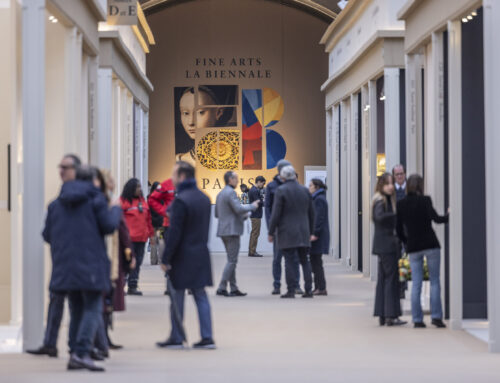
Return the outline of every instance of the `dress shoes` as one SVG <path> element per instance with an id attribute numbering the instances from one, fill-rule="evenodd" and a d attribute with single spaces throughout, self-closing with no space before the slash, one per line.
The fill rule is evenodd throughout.
<path id="1" fill-rule="evenodd" d="M 229 296 L 229 294 L 227 290 L 219 289 L 216 291 L 216 295 L 218 296 L 222 296 L 227 297 Z"/>
<path id="2" fill-rule="evenodd" d="M 229 295 L 231 297 L 242 297 L 247 296 L 247 293 L 242 292 L 239 290 L 234 290 L 236 291 L 232 291 Z"/>
<path id="3" fill-rule="evenodd" d="M 212 350 L 216 349 L 216 346 L 213 340 L 214 339 L 202 339 L 200 342 L 193 344 L 193 348 L 196 349 L 203 349 Z"/>
<path id="4" fill-rule="evenodd" d="M 426 324 L 423 322 L 415 322 L 414 324 L 414 328 L 426 328 Z"/>
<path id="5" fill-rule="evenodd" d="M 295 292 L 296 295 L 303 295 L 305 293 L 300 287 L 296 289 Z"/>
<path id="6" fill-rule="evenodd" d="M 68 370 L 80 370 L 84 369 L 95 372 L 104 372 L 105 370 L 103 367 L 99 366 L 93 361 L 89 355 L 81 357 L 74 353 L 70 357 L 67 367 Z"/>
<path id="7" fill-rule="evenodd" d="M 314 296 L 312 292 L 305 292 L 302 296 L 302 298 L 313 298 Z"/>
<path id="8" fill-rule="evenodd" d="M 280 295 L 281 293 L 280 288 L 274 288 L 272 292 L 272 295 Z"/>
<path id="9" fill-rule="evenodd" d="M 123 349 L 123 346 L 121 345 L 117 345 L 109 341 L 109 348 L 112 350 L 118 350 Z"/>
<path id="10" fill-rule="evenodd" d="M 313 295 L 318 296 L 327 296 L 328 294 L 327 295 L 327 290 L 319 290 L 317 289 L 313 291 Z"/>
<path id="11" fill-rule="evenodd" d="M 432 325 L 436 326 L 438 328 L 446 328 L 446 324 L 440 319 L 432 319 Z"/>
<path id="12" fill-rule="evenodd" d="M 160 348 L 175 349 L 183 349 L 184 347 L 182 343 L 183 342 L 180 342 L 172 341 L 170 338 L 163 342 L 158 342 L 157 341 L 156 346 Z"/>
<path id="13" fill-rule="evenodd" d="M 281 298 L 287 299 L 288 298 L 295 298 L 295 294 L 292 292 L 288 292 L 285 294 L 281 295 Z"/>
<path id="14" fill-rule="evenodd" d="M 379 324 L 380 326 L 384 326 L 386 322 L 385 317 L 379 317 Z"/>
<path id="15" fill-rule="evenodd" d="M 390 327 L 393 326 L 402 326 L 408 323 L 406 322 L 408 321 L 404 321 L 399 318 L 387 318 L 385 321 L 386 325 Z"/>
<path id="16" fill-rule="evenodd" d="M 251 257 L 262 257 L 264 256 L 258 253 L 249 253 L 248 256 Z"/>
<path id="17" fill-rule="evenodd" d="M 142 296 L 143 294 L 139 289 L 135 288 L 129 288 L 127 292 L 127 295 Z"/>
<path id="18" fill-rule="evenodd" d="M 26 350 L 26 352 L 32 355 L 46 355 L 50 357 L 57 358 L 58 356 L 58 351 L 56 347 L 41 346 L 40 348 L 31 350 Z"/>
<path id="19" fill-rule="evenodd" d="M 103 361 L 107 358 L 106 357 L 103 352 L 97 349 L 93 349 L 90 353 L 90 358 L 95 361 Z"/>

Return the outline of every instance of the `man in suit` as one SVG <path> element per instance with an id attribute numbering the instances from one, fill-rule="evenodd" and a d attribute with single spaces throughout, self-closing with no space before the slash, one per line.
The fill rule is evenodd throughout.
<path id="1" fill-rule="evenodd" d="M 311 268 L 308 256 L 308 252 L 314 231 L 314 209 L 312 199 L 308 189 L 298 183 L 295 169 L 290 165 L 281 169 L 280 176 L 284 184 L 278 188 L 274 197 L 273 208 L 269 229 L 269 241 L 273 243 L 276 230 L 278 246 L 285 258 L 285 272 L 288 291 L 281 298 L 294 298 L 297 281 L 296 264 L 301 263 L 305 284 L 305 292 L 301 297 L 312 298 L 312 279 Z"/>
<path id="2" fill-rule="evenodd" d="M 396 201 L 400 201 L 406 197 L 406 174 L 404 165 L 400 164 L 394 166 L 392 172 L 394 180 L 395 189 L 396 195 Z"/>
<path id="3" fill-rule="evenodd" d="M 239 182 L 239 177 L 234 171 L 229 171 L 224 174 L 225 187 L 218 195 L 216 200 L 215 215 L 218 220 L 218 225 L 217 236 L 221 237 L 226 249 L 228 261 L 226 265 L 217 291 L 217 295 L 234 297 L 248 295 L 239 290 L 236 281 L 236 268 L 240 246 L 240 237 L 243 233 L 244 226 L 243 223 L 251 211 L 255 211 L 260 205 L 260 201 L 256 201 L 251 204 L 242 205 L 236 194 L 235 189 Z M 230 286 L 230 293 L 227 288 L 228 282 Z"/>
<path id="4" fill-rule="evenodd" d="M 161 267 L 164 271 L 169 273 L 174 290 L 172 296 L 175 301 L 182 320 L 184 309 L 184 300 L 186 288 L 191 291 L 197 307 L 200 325 L 201 341 L 193 345 L 194 348 L 203 349 L 215 349 L 212 330 L 211 307 L 204 287 L 213 286 L 212 277 L 211 262 L 208 247 L 209 227 L 211 211 L 211 206 L 209 198 L 197 188 L 195 177 L 195 171 L 192 165 L 185 162 L 179 161 L 174 167 L 172 179 L 177 191 L 177 195 L 170 209 L 170 231 L 166 241 Z M 157 346 L 163 348 L 182 348 L 183 339 L 182 335 L 181 324 L 176 321 L 175 312 L 171 307 L 171 335 L 165 342 L 158 342 Z"/>
<path id="5" fill-rule="evenodd" d="M 263 209 L 262 205 L 264 198 L 263 193 L 263 189 L 265 185 L 266 181 L 263 176 L 258 176 L 255 180 L 255 185 L 253 185 L 249 192 L 249 202 L 252 203 L 256 201 L 261 201 L 261 204 L 258 209 L 251 214 L 250 218 L 252 227 L 249 244 L 249 251 L 248 256 L 253 257 L 262 257 L 262 255 L 257 253 L 256 249 L 257 249 L 258 240 L 260 233 L 261 225 L 261 221 L 263 214 Z"/>

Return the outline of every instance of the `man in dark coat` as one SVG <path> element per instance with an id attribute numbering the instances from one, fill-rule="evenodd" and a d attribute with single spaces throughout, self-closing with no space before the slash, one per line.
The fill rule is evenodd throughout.
<path id="1" fill-rule="evenodd" d="M 276 191 L 283 183 L 280 177 L 280 171 L 285 166 L 292 165 L 289 161 L 283 159 L 278 162 L 277 167 L 278 173 L 266 188 L 264 201 L 266 222 L 269 229 L 269 226 L 273 208 L 274 198 Z M 277 244 L 278 242 L 274 240 L 273 247 L 273 261 L 272 265 L 273 283 L 273 287 L 272 295 L 280 295 L 282 269 L 282 261 L 283 255 Z M 296 266 L 297 278 L 297 283 L 296 290 L 297 294 L 301 294 L 304 292 L 300 290 L 300 274 L 299 265 L 298 262 Z"/>
<path id="2" fill-rule="evenodd" d="M 170 277 L 174 290 L 172 296 L 179 311 L 182 320 L 184 308 L 185 289 L 191 290 L 197 307 L 200 325 L 201 341 L 192 346 L 196 348 L 215 349 L 212 333 L 212 325 L 210 304 L 204 287 L 213 285 L 210 255 L 208 248 L 209 227 L 211 212 L 211 206 L 209 198 L 197 188 L 195 177 L 195 170 L 189 163 L 179 161 L 174 167 L 172 179 L 177 190 L 177 195 L 170 209 L 170 231 L 167 239 L 162 261 L 162 268 Z M 170 337 L 164 342 L 158 342 L 156 346 L 166 348 L 182 348 L 182 331 L 175 317 L 175 311 L 172 306 L 171 311 L 172 327 Z"/>
<path id="3" fill-rule="evenodd" d="M 249 195 L 249 203 L 252 203 L 256 201 L 260 201 L 262 203 L 256 211 L 252 212 L 250 216 L 252 229 L 251 231 L 249 245 L 249 251 L 248 256 L 253 257 L 261 257 L 263 256 L 256 251 L 258 243 L 258 239 L 260 235 L 261 225 L 261 220 L 263 216 L 263 208 L 262 204 L 264 200 L 263 189 L 266 182 L 265 178 L 262 176 L 258 176 L 255 180 L 255 184 L 250 188 Z"/>
<path id="4" fill-rule="evenodd" d="M 102 315 L 102 293 L 110 290 L 110 262 L 107 254 L 104 235 L 113 233 L 118 227 L 121 219 L 121 210 L 119 206 L 108 207 L 108 203 L 103 193 L 92 184 L 94 172 L 88 167 L 80 167 L 77 171 L 77 180 L 64 183 L 58 198 L 49 205 L 43 237 L 50 245 L 53 266 L 49 290 L 56 292 L 68 292 L 69 303 L 71 318 L 69 332 L 69 344 L 71 355 L 67 369 L 88 369 L 94 371 L 103 371 L 104 369 L 95 365 L 90 356 L 100 316 Z"/>
<path id="5" fill-rule="evenodd" d="M 297 281 L 296 265 L 300 262 L 303 271 L 305 284 L 305 292 L 302 296 L 306 298 L 313 298 L 311 268 L 308 256 L 311 238 L 314 232 L 314 209 L 312 199 L 307 188 L 297 182 L 295 169 L 290 165 L 282 168 L 280 175 L 285 184 L 278 188 L 274 197 L 273 210 L 269 227 L 269 241 L 273 242 L 276 231 L 278 245 L 285 258 L 285 269 L 288 292 L 281 298 L 294 298 Z"/>
<path id="6" fill-rule="evenodd" d="M 58 357 L 57 342 L 62 319 L 64 312 L 64 304 L 66 297 L 66 292 L 50 291 L 50 299 L 47 316 L 47 323 L 44 336 L 43 345 L 36 349 L 27 350 L 27 353 L 34 355 L 47 355 L 51 357 Z M 62 159 L 59 165 L 59 175 L 63 183 L 76 180 L 76 173 L 81 164 L 80 158 L 73 154 L 67 154 Z"/>

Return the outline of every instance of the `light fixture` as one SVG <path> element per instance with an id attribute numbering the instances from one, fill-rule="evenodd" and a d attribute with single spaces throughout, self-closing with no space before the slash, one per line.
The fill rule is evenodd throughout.
<path id="1" fill-rule="evenodd" d="M 462 22 L 465 23 L 469 22 L 468 21 L 468 19 L 464 17 L 463 19 L 462 17 Z"/>
<path id="2" fill-rule="evenodd" d="M 471 15 L 475 17 L 476 15 L 477 17 L 477 11 L 473 11 L 472 10 Z"/>
<path id="3" fill-rule="evenodd" d="M 48 19 L 50 20 L 48 21 L 51 21 L 56 18 L 52 15 L 50 15 Z"/>
<path id="4" fill-rule="evenodd" d="M 386 98 L 386 96 L 382 94 L 379 99 L 380 101 L 384 101 Z"/>
<path id="5" fill-rule="evenodd" d="M 473 16 L 472 15 L 468 15 L 467 18 L 468 20 L 472 20 L 473 18 Z"/>
<path id="6" fill-rule="evenodd" d="M 370 105 L 368 104 L 367 104 L 364 109 L 364 111 L 368 111 L 370 109 Z"/>
<path id="7" fill-rule="evenodd" d="M 51 23 L 57 23 L 58 21 L 58 19 L 57 18 L 53 18 L 51 21 L 53 22 Z"/>

